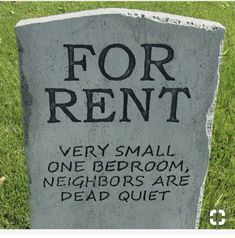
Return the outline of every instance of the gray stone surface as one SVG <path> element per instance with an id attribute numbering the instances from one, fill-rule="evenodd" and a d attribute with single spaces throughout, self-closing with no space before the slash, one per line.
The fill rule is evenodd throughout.
<path id="1" fill-rule="evenodd" d="M 194 228 L 197 224 L 200 213 L 200 205 L 203 192 L 203 186 L 208 166 L 211 132 L 215 99 L 219 76 L 218 70 L 224 27 L 218 23 L 161 13 L 122 9 L 100 9 L 20 21 L 15 27 L 19 51 L 25 133 L 25 148 L 30 180 L 31 228 Z M 92 45 L 94 52 L 90 49 L 74 48 L 74 59 L 70 58 L 70 71 L 78 80 L 65 80 L 69 74 L 68 47 L 64 45 Z M 161 69 L 160 64 L 150 64 L 150 75 L 153 80 L 149 80 L 148 75 L 142 80 L 149 61 L 145 57 L 149 44 L 162 44 L 152 46 L 151 60 L 161 62 L 166 74 Z M 185 91 L 178 94 L 177 108 L 175 117 L 172 102 L 172 92 L 163 92 L 174 88 Z M 67 103 L 63 108 L 55 107 L 56 118 L 52 118 L 54 103 Z M 89 122 L 94 118 L 109 118 L 110 122 Z M 108 93 L 100 92 L 91 94 L 91 89 L 109 89 Z M 117 80 L 127 70 L 129 62 L 129 76 L 121 80 Z M 105 53 L 104 48 L 113 44 L 121 44 L 122 49 L 116 45 Z M 132 59 L 130 63 L 125 46 L 129 48 Z M 146 99 L 149 95 L 149 113 L 146 108 Z M 54 93 L 56 101 L 53 101 L 53 89 L 62 89 Z M 105 73 L 100 70 L 99 62 L 102 68 L 103 59 Z M 107 74 L 117 78 L 107 79 Z M 89 110 L 94 115 L 87 115 Z M 73 69 L 72 61 L 76 61 Z"/>

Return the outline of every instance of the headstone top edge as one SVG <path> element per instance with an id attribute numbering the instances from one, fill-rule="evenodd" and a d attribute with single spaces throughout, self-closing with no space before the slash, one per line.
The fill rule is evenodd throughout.
<path id="1" fill-rule="evenodd" d="M 76 18 L 93 16 L 102 15 L 123 15 L 129 17 L 137 18 L 141 18 L 145 17 L 147 19 L 152 20 L 156 22 L 168 24 L 172 24 L 176 25 L 192 27 L 200 29 L 204 29 L 210 31 L 224 31 L 225 27 L 221 24 L 217 22 L 212 21 L 177 15 L 159 12 L 147 11 L 134 9 L 118 8 L 100 8 L 98 9 L 81 11 L 49 16 L 29 19 L 21 20 L 16 24 L 15 29 L 29 25 L 41 23 L 48 23 L 50 22 L 64 20 L 72 18 Z"/>

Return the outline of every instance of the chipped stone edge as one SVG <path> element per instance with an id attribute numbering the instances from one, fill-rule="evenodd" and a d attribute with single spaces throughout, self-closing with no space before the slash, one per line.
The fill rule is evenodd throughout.
<path id="1" fill-rule="evenodd" d="M 223 52 L 224 40 L 222 39 L 220 44 L 218 60 L 217 73 L 217 80 L 216 91 L 215 89 L 213 100 L 211 105 L 208 109 L 206 116 L 206 134 L 208 139 L 208 143 L 209 157 L 208 164 L 209 165 L 209 162 L 211 153 L 211 149 L 212 135 L 213 129 L 214 117 L 216 105 L 217 98 L 219 85 L 220 81 L 220 70 L 222 62 L 222 56 Z M 200 218 L 202 205 L 205 187 L 206 180 L 208 172 L 208 165 L 207 167 L 207 168 L 203 182 L 200 189 L 200 193 L 197 208 L 197 213 L 196 218 L 195 229 L 198 229 L 200 222 Z"/>
<path id="2" fill-rule="evenodd" d="M 181 26 L 185 26 L 212 31 L 220 30 L 226 28 L 222 24 L 215 22 L 207 20 L 198 19 L 190 17 L 176 15 L 172 14 L 157 12 L 149 11 L 145 11 L 133 9 L 117 8 L 98 8 L 100 9 L 82 11 L 63 14 L 44 17 L 28 19 L 19 21 L 14 28 L 17 28 L 33 24 L 48 23 L 54 21 L 59 21 L 68 19 L 84 17 L 102 15 L 114 15 L 114 14 L 127 16 L 128 17 L 140 18 L 144 18 L 155 21 L 160 23 L 177 25 Z"/>
<path id="3" fill-rule="evenodd" d="M 19 64 L 18 68 L 20 79 L 20 83 L 21 99 L 21 103 L 23 110 L 23 120 L 24 132 L 24 137 L 25 145 L 27 145 L 29 140 L 28 136 L 28 131 L 31 113 L 32 97 L 32 95 L 30 94 L 23 70 L 23 61 L 22 63 L 23 48 L 17 35 L 16 33 L 17 48 L 18 50 L 18 60 Z"/>
<path id="4" fill-rule="evenodd" d="M 32 101 L 32 96 L 29 91 L 28 84 L 27 84 L 23 70 L 23 59 L 22 61 L 23 49 L 21 43 L 17 34 L 16 35 L 16 42 L 18 53 L 18 70 L 20 78 L 20 83 L 21 103 L 21 107 L 23 111 L 22 120 L 23 120 L 24 150 L 24 155 L 25 153 L 27 171 L 30 171 L 29 166 L 29 164 L 27 158 L 29 158 L 28 144 L 29 140 L 29 129 L 31 113 Z M 32 182 L 32 180 L 30 174 L 31 173 L 27 173 L 28 179 L 28 185 L 30 186 Z M 29 196 L 28 197 L 28 201 L 32 200 L 31 199 L 31 189 L 29 189 L 28 192 Z M 31 215 L 31 205 L 29 206 L 30 212 L 30 217 Z"/>

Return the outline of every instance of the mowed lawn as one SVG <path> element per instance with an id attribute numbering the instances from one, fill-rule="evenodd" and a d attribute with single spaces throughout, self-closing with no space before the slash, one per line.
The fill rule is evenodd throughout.
<path id="1" fill-rule="evenodd" d="M 209 211 L 212 209 L 223 209 L 226 213 L 226 223 L 222 226 L 217 226 L 218 229 L 228 228 L 235 229 L 235 142 L 234 138 L 235 130 L 235 44 L 235 3 L 217 2 L 212 3 L 198 2 L 183 3 L 163 2 L 140 2 L 112 3 L 92 2 L 88 3 L 76 2 L 65 3 L 61 2 L 39 3 L 0 3 L 0 228 L 29 228 L 28 183 L 24 153 L 23 140 L 22 115 L 19 85 L 18 62 L 14 27 L 17 22 L 22 19 L 30 18 L 83 10 L 107 7 L 116 7 L 166 12 L 176 14 L 217 21 L 226 26 L 226 32 L 223 53 L 223 57 L 221 69 L 221 77 L 216 108 L 211 156 L 203 201 L 200 224 L 200 228 L 217 228 L 209 224 Z"/>

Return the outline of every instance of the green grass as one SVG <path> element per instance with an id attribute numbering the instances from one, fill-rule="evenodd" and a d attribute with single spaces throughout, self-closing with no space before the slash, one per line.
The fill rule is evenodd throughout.
<path id="1" fill-rule="evenodd" d="M 121 7 L 166 12 L 176 14 L 217 21 L 223 24 L 227 28 L 226 33 L 223 54 L 223 61 L 221 69 L 221 78 L 218 95 L 214 126 L 211 156 L 202 209 L 200 224 L 200 228 L 215 228 L 209 224 L 209 211 L 212 209 L 225 209 L 227 219 L 225 225 L 217 228 L 235 228 L 235 160 L 234 149 L 235 145 L 234 134 L 235 116 L 234 112 L 235 108 L 235 85 L 234 81 L 235 75 L 235 29 L 234 25 L 235 19 L 235 3 L 217 2 L 192 2 L 184 3 L 180 2 L 176 3 L 168 2 L 125 2 L 127 3 L 95 2 L 86 3 L 78 2 L 22 3 L 17 2 L 15 3 L 0 3 L 0 105 L 0 175 L 7 178 L 0 186 L 0 228 L 29 228 L 28 183 L 25 160 L 23 148 L 22 113 L 21 108 L 19 88 L 18 62 L 14 29 L 16 22 L 23 19 L 75 11 L 105 7 Z"/>

